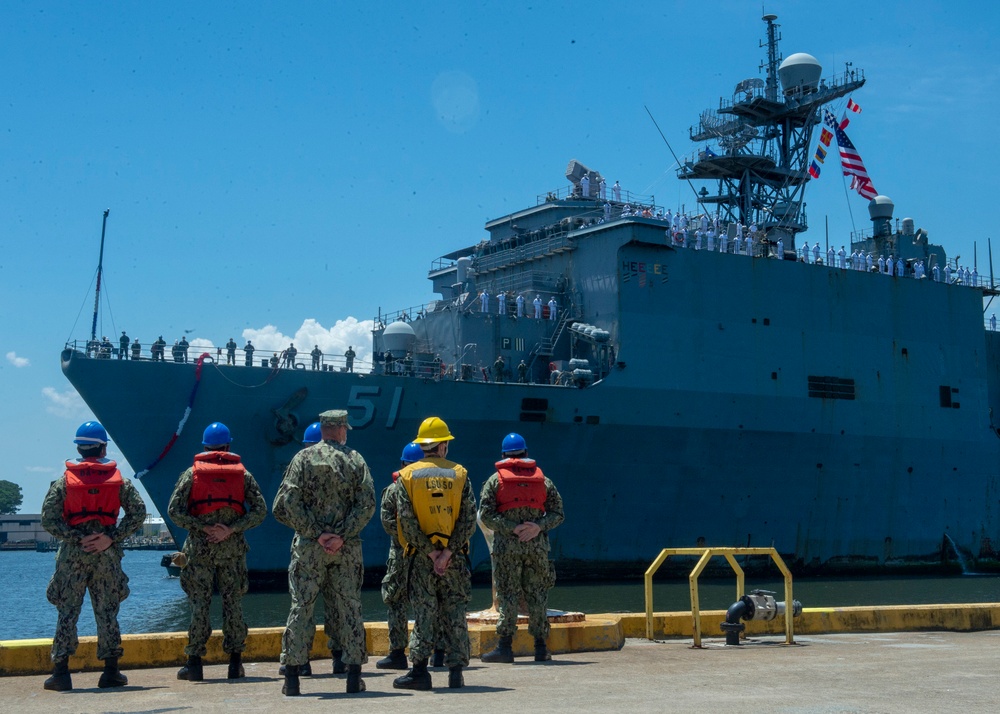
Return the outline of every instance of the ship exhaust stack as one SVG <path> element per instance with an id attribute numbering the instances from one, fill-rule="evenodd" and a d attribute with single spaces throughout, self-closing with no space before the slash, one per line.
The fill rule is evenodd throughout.
<path id="1" fill-rule="evenodd" d="M 725 622 L 720 625 L 722 631 L 726 633 L 726 645 L 740 645 L 740 633 L 746 629 L 743 622 L 752 620 L 769 621 L 785 615 L 787 606 L 785 602 L 776 602 L 772 591 L 754 590 L 749 595 L 745 595 L 728 608 Z M 793 618 L 802 614 L 802 605 L 798 600 L 792 600 L 792 607 Z"/>

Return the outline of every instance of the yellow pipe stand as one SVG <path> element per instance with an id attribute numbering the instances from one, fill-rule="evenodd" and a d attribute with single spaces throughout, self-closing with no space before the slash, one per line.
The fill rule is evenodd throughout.
<path id="1" fill-rule="evenodd" d="M 653 640 L 653 600 L 652 577 L 670 555 L 684 555 L 701 556 L 689 576 L 689 582 L 693 622 L 694 647 L 701 647 L 701 615 L 698 590 L 698 578 L 713 556 L 723 556 L 737 575 L 736 600 L 744 595 L 745 578 L 743 570 L 737 563 L 734 556 L 741 555 L 770 555 L 784 577 L 785 591 L 785 622 L 786 644 L 793 644 L 793 598 L 792 575 L 775 548 L 727 547 L 703 548 L 664 548 L 644 574 L 646 618 L 646 638 Z"/>

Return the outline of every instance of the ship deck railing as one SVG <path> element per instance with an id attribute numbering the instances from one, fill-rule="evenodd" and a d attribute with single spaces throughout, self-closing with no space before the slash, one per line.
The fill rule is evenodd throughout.
<path id="1" fill-rule="evenodd" d="M 563 200 L 571 201 L 576 200 L 608 201 L 614 204 L 655 205 L 655 196 L 639 194 L 625 189 L 621 189 L 619 198 L 615 198 L 611 184 L 606 186 L 605 196 L 600 195 L 599 186 L 591 183 L 589 196 L 583 196 L 581 187 L 572 185 L 536 195 L 536 206 Z"/>
<path id="2" fill-rule="evenodd" d="M 88 358 L 115 360 L 119 359 L 170 364 L 188 364 L 196 362 L 201 355 L 207 353 L 209 362 L 223 366 L 229 362 L 227 349 L 212 345 L 190 344 L 186 351 L 182 349 L 174 353 L 172 344 L 165 347 L 162 359 L 154 359 L 149 345 L 143 345 L 138 357 L 134 359 L 131 347 L 122 355 L 117 343 L 85 340 L 69 340 L 64 347 Z M 274 369 L 292 369 L 334 372 L 347 372 L 347 359 L 342 355 L 323 354 L 314 362 L 311 351 L 299 350 L 290 360 L 285 349 L 275 351 L 255 348 L 248 365 L 246 352 L 241 348 L 236 348 L 233 360 L 234 366 Z M 355 357 L 353 361 L 353 372 L 370 372 L 373 368 L 373 362 Z"/>

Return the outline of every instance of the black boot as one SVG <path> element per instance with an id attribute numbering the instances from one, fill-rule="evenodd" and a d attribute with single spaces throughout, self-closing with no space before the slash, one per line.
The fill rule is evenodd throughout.
<path id="1" fill-rule="evenodd" d="M 444 659 L 445 653 L 443 649 L 435 649 L 433 655 L 432 662 L 432 666 L 436 668 L 443 667 L 444 665 Z"/>
<path id="2" fill-rule="evenodd" d="M 311 663 L 307 662 L 306 664 L 299 666 L 299 676 L 312 676 Z M 286 672 L 286 665 L 281 665 L 278 670 L 279 676 L 284 676 Z"/>
<path id="3" fill-rule="evenodd" d="M 462 665 L 457 665 L 449 668 L 449 677 L 448 684 L 449 688 L 460 688 L 464 687 L 464 680 L 462 671 L 463 669 Z"/>
<path id="4" fill-rule="evenodd" d="M 186 663 L 177 673 L 177 679 L 191 681 L 203 681 L 203 664 L 200 656 L 189 656 Z"/>
<path id="5" fill-rule="evenodd" d="M 98 687 L 103 689 L 108 688 L 122 687 L 128 684 L 128 678 L 119 671 L 118 657 L 110 657 L 104 660 L 105 664 L 104 669 L 98 683 Z"/>
<path id="6" fill-rule="evenodd" d="M 545 638 L 535 638 L 534 643 L 534 661 L 538 662 L 542 662 L 551 660 L 551 655 L 547 649 Z"/>
<path id="7" fill-rule="evenodd" d="M 430 673 L 427 670 L 427 659 L 418 661 L 414 661 L 412 667 L 407 674 L 393 680 L 393 687 L 397 689 L 409 689 L 421 691 L 432 690 L 432 682 Z"/>
<path id="8" fill-rule="evenodd" d="M 376 668 L 383 669 L 399 669 L 403 670 L 408 669 L 408 663 L 403 649 L 395 649 L 390 651 L 386 657 L 376 662 Z"/>
<path id="9" fill-rule="evenodd" d="M 241 652 L 232 652 L 230 655 L 230 659 L 227 677 L 229 679 L 239 679 L 245 677 L 245 670 L 242 663 Z"/>
<path id="10" fill-rule="evenodd" d="M 493 650 L 482 655 L 481 660 L 488 663 L 514 663 L 514 657 L 512 647 L 512 636 L 500 637 L 497 645 Z"/>
<path id="11" fill-rule="evenodd" d="M 366 691 L 366 687 L 365 683 L 361 678 L 361 665 L 347 665 L 347 677 L 346 692 L 352 694 Z"/>
<path id="12" fill-rule="evenodd" d="M 72 685 L 71 676 L 68 667 L 68 658 L 54 661 L 53 666 L 52 675 L 46 679 L 43 685 L 45 690 L 56 691 L 68 691 L 73 689 Z"/>
<path id="13" fill-rule="evenodd" d="M 332 670 L 334 674 L 342 674 L 347 672 L 347 668 L 342 659 L 343 650 L 332 650 L 333 666 Z"/>
<path id="14" fill-rule="evenodd" d="M 286 665 L 284 675 L 285 679 L 282 688 L 282 694 L 286 696 L 300 696 L 299 675 L 299 666 L 295 665 Z"/>

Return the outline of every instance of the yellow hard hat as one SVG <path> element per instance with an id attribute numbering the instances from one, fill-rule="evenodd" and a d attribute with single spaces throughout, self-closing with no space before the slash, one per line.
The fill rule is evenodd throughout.
<path id="1" fill-rule="evenodd" d="M 418 430 L 417 438 L 413 441 L 418 444 L 431 444 L 450 440 L 454 439 L 450 432 L 446 423 L 441 419 L 437 417 L 429 417 L 422 422 Z"/>

